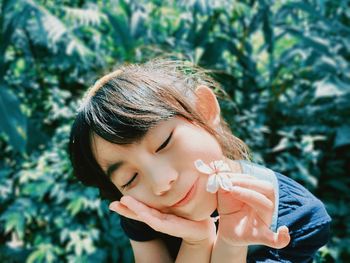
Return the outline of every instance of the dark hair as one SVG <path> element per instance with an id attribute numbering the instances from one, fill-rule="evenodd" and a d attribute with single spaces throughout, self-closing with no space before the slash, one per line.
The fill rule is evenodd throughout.
<path id="1" fill-rule="evenodd" d="M 120 199 L 121 193 L 102 170 L 94 158 L 91 147 L 91 135 L 95 133 L 109 142 L 119 144 L 132 144 L 142 139 L 148 130 L 160 122 L 176 116 L 180 116 L 194 122 L 215 136 L 221 146 L 226 157 L 234 159 L 248 159 L 249 153 L 247 146 L 239 139 L 233 135 L 225 121 L 221 118 L 221 131 L 216 131 L 206 124 L 205 118 L 194 108 L 195 90 L 198 85 L 204 85 L 224 93 L 219 84 L 212 79 L 204 70 L 187 62 L 156 59 L 143 64 L 136 64 L 126 65 L 100 79 L 86 94 L 79 109 L 71 131 L 69 147 L 69 152 L 75 176 L 86 185 L 98 187 L 102 197 L 112 200 Z"/>

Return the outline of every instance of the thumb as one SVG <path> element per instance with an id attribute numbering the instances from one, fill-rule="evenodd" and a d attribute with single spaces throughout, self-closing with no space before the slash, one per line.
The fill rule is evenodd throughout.
<path id="1" fill-rule="evenodd" d="M 270 232 L 265 234 L 265 238 L 266 240 L 262 242 L 263 244 L 273 248 L 280 249 L 286 247 L 289 243 L 291 239 L 290 235 L 289 234 L 289 230 L 287 226 L 282 226 L 278 228 L 277 233 L 273 233 L 270 229 L 266 231 Z"/>

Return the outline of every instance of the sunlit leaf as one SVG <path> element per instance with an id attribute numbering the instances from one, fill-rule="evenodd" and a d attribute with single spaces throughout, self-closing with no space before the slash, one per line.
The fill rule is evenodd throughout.
<path id="1" fill-rule="evenodd" d="M 107 19 L 106 15 L 102 13 L 97 9 L 84 9 L 68 7 L 65 7 L 63 8 L 66 13 L 67 18 L 76 22 L 77 24 L 82 25 L 88 26 L 89 25 L 93 25 L 93 26 L 101 24 L 101 20 L 105 20 Z"/>
<path id="2" fill-rule="evenodd" d="M 84 199 L 82 198 L 78 198 L 76 199 L 71 201 L 69 205 L 68 204 L 67 208 L 71 213 L 72 215 L 76 215 L 84 206 Z"/>
<path id="3" fill-rule="evenodd" d="M 323 97 L 327 97 L 340 96 L 346 93 L 347 92 L 341 89 L 335 84 L 327 79 L 323 79 L 323 80 L 315 82 L 314 85 L 316 88 L 316 92 L 315 96 L 318 98 Z"/>
<path id="4" fill-rule="evenodd" d="M 25 219 L 23 214 L 18 211 L 9 211 L 5 215 L 4 214 L 2 219 L 5 219 L 5 223 L 4 227 L 5 229 L 5 233 L 8 233 L 12 231 L 16 231 L 16 232 L 21 240 L 22 240 L 24 236 L 25 224 Z"/>
<path id="5" fill-rule="evenodd" d="M 273 152 L 277 152 L 280 151 L 285 150 L 291 146 L 291 145 L 288 138 L 284 137 L 283 137 L 275 147 L 273 148 L 272 149 Z"/>

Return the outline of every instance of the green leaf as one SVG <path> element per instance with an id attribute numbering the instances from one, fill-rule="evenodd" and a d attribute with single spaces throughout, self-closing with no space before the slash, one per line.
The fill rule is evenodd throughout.
<path id="1" fill-rule="evenodd" d="M 37 181 L 35 182 L 28 182 L 23 185 L 22 190 L 24 195 L 33 196 L 34 196 L 40 199 L 40 201 L 52 186 L 50 183 L 43 181 Z"/>
<path id="2" fill-rule="evenodd" d="M 308 48 L 311 48 L 319 53 L 324 54 L 331 56 L 330 51 L 330 46 L 329 41 L 317 36 L 311 35 L 302 31 L 303 30 L 298 29 L 294 27 L 286 27 L 286 31 L 292 35 L 299 38 L 301 42 L 299 43 Z"/>
<path id="3" fill-rule="evenodd" d="M 284 137 L 283 137 L 275 147 L 270 151 L 275 152 L 276 152 L 285 150 L 290 147 L 291 147 L 291 144 L 288 138 Z"/>
<path id="4" fill-rule="evenodd" d="M 203 23 L 200 30 L 196 33 L 194 33 L 193 43 L 195 47 L 198 46 L 204 46 L 204 45 L 208 40 L 210 30 L 213 24 L 216 23 L 216 22 L 213 17 L 207 17 L 206 21 L 204 22 Z"/>
<path id="5" fill-rule="evenodd" d="M 45 251 L 41 250 L 36 250 L 30 254 L 26 261 L 27 263 L 31 263 L 44 262 L 45 256 Z"/>
<path id="6" fill-rule="evenodd" d="M 142 36 L 146 29 L 145 30 L 145 25 L 146 13 L 143 11 L 138 9 L 134 11 L 131 17 L 130 24 L 130 33 L 135 39 Z"/>
<path id="7" fill-rule="evenodd" d="M 291 12 L 296 11 L 292 9 L 298 9 L 303 11 L 314 17 L 320 17 L 322 16 L 320 12 L 316 11 L 316 8 L 308 3 L 306 2 L 301 1 L 297 2 L 288 3 L 281 9 L 285 9 L 287 13 L 288 12 Z"/>
<path id="8" fill-rule="evenodd" d="M 25 223 L 25 219 L 23 214 L 16 211 L 12 211 L 7 213 L 2 216 L 2 220 L 4 217 L 5 221 L 5 233 L 8 233 L 12 231 L 16 231 L 20 240 L 22 240 L 24 236 Z"/>
<path id="9" fill-rule="evenodd" d="M 26 261 L 28 263 L 32 263 L 43 262 L 48 263 L 53 262 L 57 262 L 57 255 L 62 254 L 63 250 L 58 247 L 52 244 L 42 243 L 37 246 L 37 247 L 29 256 Z"/>
<path id="10" fill-rule="evenodd" d="M 134 45 L 133 41 L 133 37 L 131 35 L 131 31 L 128 23 L 128 19 L 124 14 L 120 12 L 116 14 L 110 11 L 106 11 L 108 19 L 113 30 L 114 40 L 117 43 L 121 43 L 123 47 L 126 51 L 130 50 L 133 46 Z"/>
<path id="11" fill-rule="evenodd" d="M 27 119 L 23 114 L 20 109 L 20 103 L 17 97 L 4 85 L 0 85 L 0 121 L 1 125 L 0 128 L 0 132 L 4 132 L 8 137 L 9 143 L 17 150 L 23 152 L 25 151 L 27 136 Z"/>
<path id="12" fill-rule="evenodd" d="M 68 210 L 69 210 L 73 216 L 77 214 L 80 210 L 81 211 L 84 205 L 84 200 L 86 199 L 82 198 L 78 198 L 73 200 L 68 204 L 67 209 Z"/>

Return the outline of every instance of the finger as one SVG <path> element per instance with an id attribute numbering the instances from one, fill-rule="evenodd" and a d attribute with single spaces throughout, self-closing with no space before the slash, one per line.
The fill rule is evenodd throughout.
<path id="1" fill-rule="evenodd" d="M 158 213 L 160 214 L 153 213 L 153 214 L 145 212 L 141 212 L 140 217 L 142 220 L 144 222 L 154 229 L 159 232 L 166 233 L 173 236 L 182 237 L 184 233 L 183 234 L 183 229 L 187 227 L 185 225 L 184 227 L 184 222 L 179 223 L 181 222 L 178 221 L 182 221 L 179 217 L 169 214 L 164 214 L 160 212 Z"/>
<path id="2" fill-rule="evenodd" d="M 135 213 L 138 219 L 146 223 L 158 231 L 162 232 L 166 228 L 176 227 L 176 223 L 179 223 L 179 220 L 188 221 L 184 219 L 170 214 L 166 214 L 161 212 L 156 209 L 149 207 L 133 198 L 129 196 L 125 196 L 121 198 L 121 203 L 125 204 L 129 209 Z M 185 222 L 180 222 L 183 223 Z"/>
<path id="3" fill-rule="evenodd" d="M 260 193 L 270 198 L 270 199 L 274 199 L 274 189 L 273 184 L 267 181 L 256 179 L 254 178 L 234 177 L 230 180 L 233 186 L 238 186 L 252 190 Z"/>
<path id="4" fill-rule="evenodd" d="M 264 236 L 264 240 L 262 240 L 262 244 L 266 245 L 273 248 L 280 249 L 286 247 L 289 243 L 291 239 L 289 234 L 289 230 L 287 226 L 282 226 L 278 228 L 277 233 L 272 232 L 270 229 L 267 229 L 267 230 Z"/>
<path id="5" fill-rule="evenodd" d="M 227 192 L 230 194 L 235 198 L 245 203 L 250 207 L 255 210 L 256 210 L 261 216 L 262 214 L 265 219 L 266 215 L 270 215 L 273 210 L 274 206 L 273 202 L 268 198 L 264 195 L 256 191 L 238 186 L 236 186 L 232 188 L 231 192 Z"/>
<path id="6" fill-rule="evenodd" d="M 196 222 L 177 216 L 176 215 L 163 213 L 155 209 L 151 208 L 149 210 L 141 211 L 139 214 L 139 218 L 144 222 L 151 226 L 154 229 L 160 232 L 166 233 L 170 233 L 175 236 L 183 236 L 183 229 L 187 229 L 187 230 L 195 228 Z"/>
<path id="7" fill-rule="evenodd" d="M 257 178 L 249 174 L 241 173 L 236 173 L 228 172 L 235 178 L 250 179 L 258 180 Z"/>
<path id="8" fill-rule="evenodd" d="M 245 203 L 233 197 L 232 193 L 223 189 L 219 188 L 217 193 L 218 207 L 217 206 L 219 215 L 233 214 L 234 213 L 240 211 L 245 204 Z"/>
<path id="9" fill-rule="evenodd" d="M 117 201 L 114 202 L 113 202 L 109 205 L 109 209 L 125 217 L 127 217 L 131 219 L 138 220 L 138 218 L 136 214 L 126 206 Z"/>
<path id="10" fill-rule="evenodd" d="M 153 208 L 149 207 L 141 202 L 129 196 L 123 196 L 120 201 L 123 205 L 128 207 L 131 211 L 135 213 L 137 217 L 139 217 L 141 213 L 149 213 L 154 215 L 155 216 L 161 217 L 161 215 L 159 211 Z"/>
<path id="11" fill-rule="evenodd" d="M 181 236 L 182 232 L 179 232 L 178 226 L 180 225 L 178 219 L 176 222 L 176 216 L 171 215 L 163 213 L 153 208 L 147 206 L 133 198 L 128 196 L 124 196 L 126 197 L 122 197 L 121 202 L 131 210 L 136 216 L 137 220 L 141 221 L 145 223 L 155 230 L 159 232 L 168 233 L 166 234 L 177 236 Z"/>
<path id="12" fill-rule="evenodd" d="M 170 214 L 163 214 L 162 218 L 153 216 L 147 213 L 141 213 L 140 217 L 142 218 L 143 222 L 147 223 L 151 227 L 157 231 L 173 236 L 181 238 L 189 242 L 197 242 L 203 240 L 207 238 L 211 235 L 216 235 L 216 229 L 214 220 L 210 218 L 202 221 L 194 221 L 190 220 Z"/>

